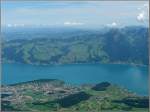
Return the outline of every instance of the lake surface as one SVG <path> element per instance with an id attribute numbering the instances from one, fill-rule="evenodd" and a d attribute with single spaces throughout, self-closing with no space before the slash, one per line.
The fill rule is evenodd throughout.
<path id="1" fill-rule="evenodd" d="M 112 82 L 110 83 L 117 84 L 141 95 L 148 95 L 148 67 L 134 66 L 129 65 L 109 64 L 77 64 L 69 65 L 49 66 L 36 66 L 24 64 L 3 64 L 2 67 L 2 84 L 10 84 L 27 81 L 38 79 L 59 79 L 71 84 L 82 84 L 87 83 L 92 84 L 99 83 L 105 81 Z"/>

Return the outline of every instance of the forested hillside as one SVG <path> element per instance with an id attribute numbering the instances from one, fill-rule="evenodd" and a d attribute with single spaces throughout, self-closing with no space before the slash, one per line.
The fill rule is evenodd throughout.
<path id="1" fill-rule="evenodd" d="M 3 62 L 11 62 L 26 63 L 39 65 L 48 64 L 60 64 L 83 63 L 125 63 L 144 64 L 148 65 L 148 28 L 137 26 L 131 26 L 133 27 L 115 28 L 107 28 L 99 30 L 73 30 L 57 31 L 54 32 L 51 30 L 46 29 L 43 34 L 28 30 L 19 34 L 20 33 L 16 33 L 17 38 L 13 39 L 8 39 L 8 37 L 11 38 L 11 36 L 15 37 L 15 33 L 7 33 L 6 38 L 4 38 L 2 45 L 3 46 L 2 51 Z M 22 37 L 30 36 L 27 38 L 22 38 Z M 30 31 L 30 35 L 29 35 L 27 31 Z"/>

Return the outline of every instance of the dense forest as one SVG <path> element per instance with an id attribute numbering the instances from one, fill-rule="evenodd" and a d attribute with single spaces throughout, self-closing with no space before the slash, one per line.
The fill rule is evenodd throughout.
<path id="1" fill-rule="evenodd" d="M 13 31 L 3 32 L 5 36 L 2 43 L 2 54 L 3 62 L 10 62 L 25 63 L 37 65 L 42 64 L 40 65 L 55 64 L 60 64 L 83 63 L 124 63 L 137 64 L 141 64 L 148 65 L 148 28 L 140 26 L 129 26 L 131 27 L 117 28 L 106 28 L 93 30 L 87 29 L 64 29 L 53 29 L 45 28 L 41 30 L 40 28 L 35 30 L 31 29 L 17 30 Z"/>

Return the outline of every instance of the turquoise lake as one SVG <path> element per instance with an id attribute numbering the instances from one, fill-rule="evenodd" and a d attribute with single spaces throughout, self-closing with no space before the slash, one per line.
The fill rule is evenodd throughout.
<path id="1" fill-rule="evenodd" d="M 114 84 L 118 84 L 120 86 L 128 89 L 133 92 L 135 92 L 140 95 L 148 95 L 148 67 L 138 66 L 125 65 L 117 64 L 78 64 L 66 65 L 46 66 L 36 66 L 24 64 L 3 64 L 2 67 L 2 84 L 13 84 L 15 83 L 28 81 L 38 79 L 59 79 L 64 81 L 67 83 L 79 85 L 77 84 L 93 84 L 102 82 L 106 81 L 110 82 Z"/>

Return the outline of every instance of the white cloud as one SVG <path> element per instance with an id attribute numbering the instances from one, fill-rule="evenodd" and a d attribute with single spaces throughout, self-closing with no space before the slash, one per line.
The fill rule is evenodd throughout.
<path id="1" fill-rule="evenodd" d="M 107 24 L 108 27 L 116 27 L 118 24 L 115 22 L 110 23 L 112 24 Z"/>
<path id="2" fill-rule="evenodd" d="M 23 24 L 19 24 L 19 26 L 24 27 L 26 25 Z"/>
<path id="3" fill-rule="evenodd" d="M 5 26 L 10 27 L 24 27 L 26 25 L 22 24 L 8 24 Z"/>
<path id="4" fill-rule="evenodd" d="M 77 22 L 64 22 L 64 25 L 73 26 L 79 25 L 83 25 L 85 23 Z"/>
<path id="5" fill-rule="evenodd" d="M 10 24 L 7 24 L 7 27 L 12 27 L 14 25 Z"/>
<path id="6" fill-rule="evenodd" d="M 17 24 L 12 25 L 15 27 L 16 27 L 19 25 Z"/>
<path id="7" fill-rule="evenodd" d="M 143 4 L 143 6 L 138 8 L 139 11 L 140 9 L 140 11 L 137 16 L 137 20 L 140 22 L 144 22 L 149 21 L 149 7 L 148 3 L 144 3 L 146 4 Z"/>
<path id="8" fill-rule="evenodd" d="M 144 21 L 145 19 L 145 12 L 143 11 L 139 13 L 137 17 L 137 20 L 140 21 Z"/>
<path id="9" fill-rule="evenodd" d="M 141 7 L 136 8 L 139 10 L 141 10 Z"/>
<path id="10" fill-rule="evenodd" d="M 146 7 L 149 7 L 148 3 L 146 3 L 142 6 Z"/>

